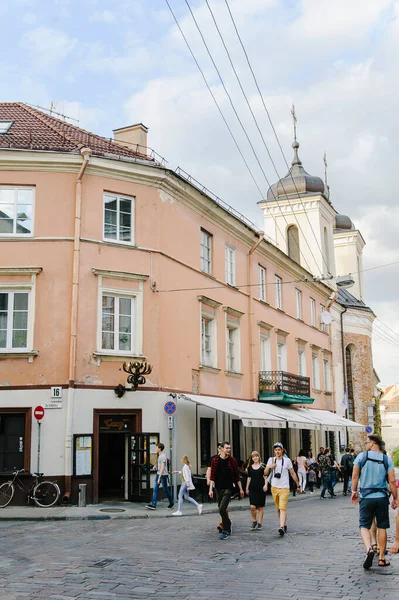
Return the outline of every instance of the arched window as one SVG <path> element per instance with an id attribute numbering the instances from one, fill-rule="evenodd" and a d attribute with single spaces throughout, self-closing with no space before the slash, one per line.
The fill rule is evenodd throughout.
<path id="1" fill-rule="evenodd" d="M 354 404 L 353 381 L 352 356 L 351 348 L 347 345 L 345 352 L 346 371 L 347 389 L 348 399 L 347 397 L 348 409 L 348 418 L 351 420 L 355 420 L 355 408 Z"/>
<path id="2" fill-rule="evenodd" d="M 300 263 L 300 253 L 299 238 L 299 234 L 297 226 L 292 225 L 287 228 L 287 238 L 288 256 L 298 263 Z"/>
<path id="3" fill-rule="evenodd" d="M 324 247 L 325 259 L 327 267 L 327 269 L 329 273 L 331 272 L 330 251 L 329 241 L 328 232 L 326 227 L 324 227 Z"/>

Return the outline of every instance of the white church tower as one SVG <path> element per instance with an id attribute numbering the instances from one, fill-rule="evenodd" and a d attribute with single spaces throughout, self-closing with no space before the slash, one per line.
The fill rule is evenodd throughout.
<path id="1" fill-rule="evenodd" d="M 294 155 L 291 167 L 287 175 L 269 188 L 266 199 L 258 203 L 264 213 L 264 233 L 271 238 L 278 247 L 306 269 L 314 276 L 321 276 L 336 275 L 336 268 L 334 254 L 334 235 L 336 211 L 330 203 L 328 187 L 320 177 L 313 176 L 306 172 L 298 155 L 299 144 L 296 138 L 296 118 L 293 106 L 294 128 Z"/>

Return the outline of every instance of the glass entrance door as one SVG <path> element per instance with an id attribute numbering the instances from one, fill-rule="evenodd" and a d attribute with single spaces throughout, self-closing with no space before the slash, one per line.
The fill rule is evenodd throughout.
<path id="1" fill-rule="evenodd" d="M 130 436 L 130 466 L 129 489 L 129 500 L 136 502 L 150 502 L 152 493 L 151 486 L 151 475 L 153 467 L 156 466 L 157 459 L 156 446 L 159 441 L 159 433 L 137 433 Z"/>

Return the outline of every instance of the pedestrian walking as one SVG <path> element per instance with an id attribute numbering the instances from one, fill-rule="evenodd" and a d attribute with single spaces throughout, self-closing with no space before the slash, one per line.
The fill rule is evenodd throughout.
<path id="1" fill-rule="evenodd" d="M 281 537 L 287 532 L 287 507 L 290 488 L 289 475 L 293 478 L 297 486 L 298 491 L 300 491 L 300 487 L 297 475 L 294 470 L 291 460 L 287 456 L 283 456 L 283 444 L 277 441 L 273 446 L 275 456 L 269 458 L 266 466 L 265 473 L 266 478 L 272 472 L 271 481 L 272 496 L 275 504 L 279 519 L 279 527 L 278 532 Z"/>
<path id="2" fill-rule="evenodd" d="M 314 486 L 316 482 L 316 473 L 313 467 L 311 467 L 308 471 L 307 476 L 308 474 L 308 485 L 310 493 L 313 494 L 314 492 Z"/>
<path id="3" fill-rule="evenodd" d="M 241 484 L 239 470 L 237 461 L 231 455 L 231 446 L 229 442 L 225 441 L 221 443 L 219 455 L 213 458 L 211 464 L 211 468 L 209 492 L 209 496 L 213 498 L 215 488 L 219 511 L 222 521 L 222 531 L 219 539 L 226 540 L 231 534 L 231 522 L 227 510 L 231 497 L 234 484 L 238 486 L 241 498 L 245 495 Z"/>
<path id="4" fill-rule="evenodd" d="M 265 477 L 264 473 L 265 469 L 265 465 L 261 461 L 261 457 L 257 451 L 253 451 L 250 458 L 250 463 L 247 470 L 246 493 L 249 497 L 250 505 L 250 509 L 252 520 L 251 530 L 262 530 L 262 525 L 266 498 L 265 481 Z"/>
<path id="5" fill-rule="evenodd" d="M 351 483 L 354 459 L 350 451 L 350 447 L 346 447 L 345 452 L 341 459 L 341 466 L 343 473 L 344 480 L 343 487 L 343 495 L 346 496 L 348 491 L 351 492 Z"/>
<path id="6" fill-rule="evenodd" d="M 319 455 L 318 460 L 322 481 L 323 486 L 320 497 L 321 499 L 325 499 L 325 493 L 327 489 L 331 497 L 335 497 L 335 495 L 332 487 L 331 476 L 331 463 L 330 459 L 331 451 L 329 448 L 326 448 L 323 455 Z"/>
<path id="7" fill-rule="evenodd" d="M 183 462 L 183 467 L 181 471 L 175 471 L 171 473 L 181 475 L 182 480 L 179 492 L 178 501 L 178 510 L 172 514 L 175 516 L 182 516 L 183 499 L 185 499 L 190 503 L 197 507 L 199 515 L 202 513 L 203 505 L 198 503 L 194 498 L 190 497 L 189 491 L 196 489 L 192 481 L 192 474 L 189 459 L 187 455 L 183 455 L 181 458 L 182 464 Z"/>
<path id="8" fill-rule="evenodd" d="M 305 494 L 306 483 L 307 477 L 307 462 L 304 450 L 302 448 L 295 460 L 298 466 L 298 478 L 300 485 L 301 490 L 301 494 Z"/>
<path id="9" fill-rule="evenodd" d="M 393 543 L 390 548 L 390 552 L 394 554 L 395 553 L 399 553 L 399 510 L 397 510 L 395 520 L 396 526 L 396 530 L 395 539 Z M 399 506 L 399 479 L 397 482 L 397 493 L 396 497 L 397 501 L 397 506 Z"/>
<path id="10" fill-rule="evenodd" d="M 210 458 L 209 465 L 206 472 L 206 479 L 208 488 L 210 488 L 211 468 L 212 461 L 215 457 L 220 455 L 221 446 L 221 442 L 217 442 L 217 454 L 213 456 Z M 221 518 L 219 516 L 219 522 L 217 526 L 217 529 L 220 534 L 222 533 L 223 529 Z M 228 517 L 228 511 L 226 511 L 227 515 Z M 208 492 L 209 494 L 209 489 Z"/>
<path id="11" fill-rule="evenodd" d="M 393 509 L 397 508 L 397 493 L 394 466 L 391 459 L 382 452 L 383 441 L 378 435 L 370 434 L 366 442 L 366 451 L 359 454 L 354 462 L 352 478 L 352 495 L 351 499 L 353 504 L 359 503 L 359 523 L 361 537 L 367 552 L 363 565 L 363 569 L 370 569 L 375 553 L 372 547 L 370 530 L 375 516 L 378 530 L 378 547 L 379 555 L 378 566 L 383 567 L 389 566 L 390 562 L 384 557 L 387 543 L 387 530 L 389 526 L 389 501 L 387 483 L 387 478 L 393 496 L 392 505 Z"/>
<path id="12" fill-rule="evenodd" d="M 164 452 L 165 445 L 161 442 L 157 444 L 156 450 L 158 457 L 156 469 L 157 473 L 155 478 L 153 494 L 152 500 L 150 504 L 146 505 L 146 508 L 150 510 L 156 510 L 158 498 L 159 489 L 161 485 L 169 501 L 169 505 L 166 507 L 169 509 L 173 508 L 174 504 L 172 496 L 168 486 L 168 478 L 169 474 L 168 469 L 168 463 L 166 455 Z"/>

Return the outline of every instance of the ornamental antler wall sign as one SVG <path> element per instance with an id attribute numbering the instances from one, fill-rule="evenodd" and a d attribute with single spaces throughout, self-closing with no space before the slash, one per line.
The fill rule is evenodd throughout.
<path id="1" fill-rule="evenodd" d="M 123 370 L 130 374 L 127 378 L 127 383 L 132 384 L 132 388 L 135 392 L 139 385 L 145 385 L 146 381 L 145 375 L 149 375 L 152 371 L 152 367 L 149 363 L 145 362 L 133 362 L 127 363 L 127 362 L 123 364 Z"/>

